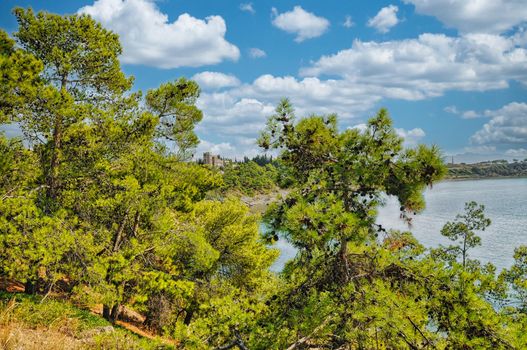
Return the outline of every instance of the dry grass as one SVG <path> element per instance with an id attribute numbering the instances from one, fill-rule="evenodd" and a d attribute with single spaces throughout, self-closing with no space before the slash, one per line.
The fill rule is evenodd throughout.
<path id="1" fill-rule="evenodd" d="M 158 339 L 143 338 L 118 326 L 114 327 L 102 318 L 92 314 L 88 311 L 81 310 L 63 301 L 48 299 L 44 301 L 37 298 L 20 295 L 0 293 L 0 350 L 41 350 L 84 349 L 88 350 L 103 349 L 111 350 L 132 349 L 164 349 L 173 348 L 166 341 L 162 342 Z"/>
<path id="2" fill-rule="evenodd" d="M 74 338 L 65 334 L 49 329 L 31 329 L 19 324 L 0 325 L 0 350 L 75 350 L 86 349 L 92 347 L 86 341 Z"/>

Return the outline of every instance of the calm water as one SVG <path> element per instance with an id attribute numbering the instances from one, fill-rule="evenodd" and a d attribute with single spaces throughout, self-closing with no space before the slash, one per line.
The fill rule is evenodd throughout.
<path id="1" fill-rule="evenodd" d="M 427 207 L 424 212 L 414 217 L 411 230 L 417 239 L 427 247 L 435 247 L 440 244 L 450 244 L 447 240 L 440 235 L 441 228 L 447 221 L 455 219 L 456 214 L 463 212 L 464 203 L 473 200 L 486 206 L 486 215 L 492 220 L 492 224 L 486 231 L 479 233 L 482 240 L 482 246 L 475 248 L 469 253 L 471 258 L 476 258 L 484 263 L 491 262 L 500 269 L 508 267 L 513 263 L 513 252 L 515 247 L 522 244 L 527 245 L 527 178 L 517 178 L 515 179 L 497 179 L 454 181 L 446 181 L 438 184 L 425 192 Z M 388 228 L 403 230 L 409 230 L 408 226 L 399 219 L 399 206 L 395 198 L 389 198 L 385 206 L 379 212 L 378 223 Z M 280 257 L 273 267 L 273 270 L 281 270 L 285 262 L 295 255 L 295 250 L 285 242 L 278 242 L 277 246 L 282 252 Z"/>

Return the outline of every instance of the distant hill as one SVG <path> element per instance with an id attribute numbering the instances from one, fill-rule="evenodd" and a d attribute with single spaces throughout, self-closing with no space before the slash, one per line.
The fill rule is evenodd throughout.
<path id="1" fill-rule="evenodd" d="M 453 179 L 474 178 L 508 177 L 527 177 L 527 159 L 520 161 L 509 162 L 505 160 L 498 160 L 468 164 L 463 163 L 457 164 L 448 164 L 448 173 L 447 178 Z"/>

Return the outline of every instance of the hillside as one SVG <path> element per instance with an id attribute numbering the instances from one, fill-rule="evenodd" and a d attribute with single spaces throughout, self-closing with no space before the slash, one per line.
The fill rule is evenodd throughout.
<path id="1" fill-rule="evenodd" d="M 476 178 L 505 177 L 520 177 L 527 176 L 527 160 L 519 161 L 510 163 L 505 160 L 497 160 L 495 161 L 483 162 L 471 164 L 467 164 L 463 163 L 459 164 L 447 164 L 448 170 L 447 178 L 453 179 Z"/>
<path id="2" fill-rule="evenodd" d="M 6 350 L 23 349 L 53 350 L 68 349 L 173 349 L 170 345 L 143 332 L 141 337 L 126 328 L 135 328 L 130 324 L 121 321 L 117 326 L 112 324 L 93 312 L 79 308 L 63 300 L 33 296 L 17 293 L 0 292 L 0 349 Z"/>

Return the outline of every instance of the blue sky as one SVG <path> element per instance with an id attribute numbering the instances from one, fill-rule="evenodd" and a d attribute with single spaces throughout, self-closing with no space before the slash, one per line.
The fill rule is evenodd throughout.
<path id="1" fill-rule="evenodd" d="M 202 87 L 199 105 L 204 112 L 204 121 L 196 128 L 202 141 L 197 152 L 210 151 L 230 157 L 257 154 L 256 137 L 281 97 L 289 97 L 295 105 L 298 116 L 335 112 L 339 115 L 341 128 L 360 126 L 381 107 L 387 107 L 400 134 L 406 137 L 409 147 L 419 142 L 439 145 L 446 155 L 455 155 L 456 161 L 472 161 L 501 158 L 527 158 L 527 8 L 525 0 L 448 0 L 354 1 L 333 0 L 319 1 L 182 1 L 168 0 L 26 1 L 4 0 L 0 3 L 0 26 L 11 33 L 16 31 L 16 22 L 10 11 L 15 5 L 64 14 L 87 13 L 120 35 L 124 51 L 121 60 L 126 73 L 135 76 L 135 89 L 147 90 L 167 81 L 183 76 L 196 79 Z"/>

